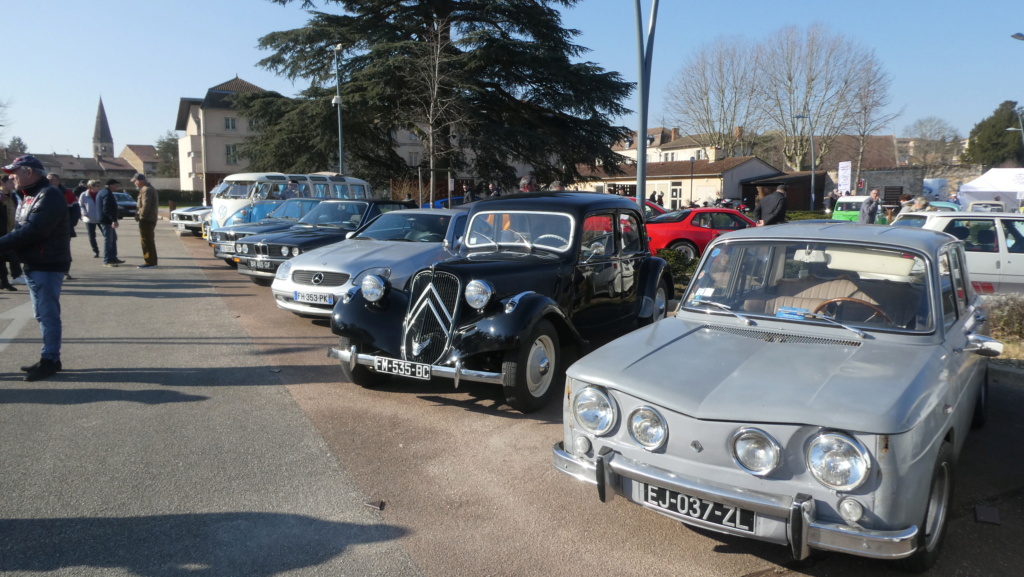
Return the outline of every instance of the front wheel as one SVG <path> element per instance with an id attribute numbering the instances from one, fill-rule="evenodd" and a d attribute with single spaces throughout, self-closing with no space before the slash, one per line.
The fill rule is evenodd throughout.
<path id="1" fill-rule="evenodd" d="M 556 388 L 564 384 L 564 371 L 558 334 L 552 324 L 546 320 L 539 320 L 523 343 L 519 350 L 506 352 L 502 363 L 503 387 L 506 400 L 511 407 L 525 413 L 531 412 L 541 409 L 548 403 Z"/>
<path id="2" fill-rule="evenodd" d="M 651 317 L 647 318 L 639 319 L 639 326 L 645 326 L 663 319 L 667 316 L 668 298 L 668 287 L 667 282 L 663 279 L 659 279 L 658 286 L 654 298 L 654 309 Z"/>
<path id="3" fill-rule="evenodd" d="M 925 516 L 919 528 L 916 540 L 916 549 L 913 555 L 901 560 L 902 567 L 909 572 L 920 573 L 926 571 L 934 565 L 938 558 L 943 544 L 948 522 L 948 516 L 953 497 L 954 479 L 951 444 L 946 440 L 940 447 L 933 472 Z"/>
<path id="4" fill-rule="evenodd" d="M 356 364 L 350 369 L 348 363 L 342 363 L 341 366 L 343 374 L 347 380 L 363 388 L 374 388 L 384 383 L 389 376 L 370 370 L 367 366 Z M 360 352 L 362 348 L 362 343 L 345 337 L 339 337 L 339 348 L 345 350 L 350 350 L 354 345 L 356 353 Z"/>
<path id="5" fill-rule="evenodd" d="M 237 268 L 239 264 L 232 259 L 221 259 L 229 266 L 233 268 Z"/>

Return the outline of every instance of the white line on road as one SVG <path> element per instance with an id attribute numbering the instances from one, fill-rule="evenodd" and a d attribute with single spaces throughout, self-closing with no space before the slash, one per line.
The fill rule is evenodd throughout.
<path id="1" fill-rule="evenodd" d="M 0 313 L 0 319 L 11 319 L 11 322 L 0 333 L 0 352 L 4 351 L 10 343 L 21 331 L 30 320 L 34 319 L 34 315 L 31 300 L 16 307 Z"/>

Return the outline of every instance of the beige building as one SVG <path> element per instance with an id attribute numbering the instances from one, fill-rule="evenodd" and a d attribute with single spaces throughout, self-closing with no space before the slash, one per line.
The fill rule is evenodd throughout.
<path id="1" fill-rule="evenodd" d="M 668 129 L 661 127 L 656 127 L 648 130 L 648 142 L 646 150 L 646 155 L 648 163 L 687 161 L 692 157 L 695 161 L 721 158 L 721 151 L 716 149 L 703 146 L 690 136 L 680 136 L 678 128 Z M 638 144 L 634 133 L 632 137 L 616 144 L 611 148 L 616 153 L 635 162 L 638 157 Z"/>
<path id="2" fill-rule="evenodd" d="M 249 163 L 238 156 L 239 146 L 246 137 L 254 134 L 250 122 L 235 111 L 229 101 L 230 96 L 237 93 L 263 92 L 264 90 L 237 77 L 209 89 L 204 98 L 181 98 L 175 129 L 186 133 L 178 139 L 181 190 L 210 190 L 227 175 L 246 171 Z"/>

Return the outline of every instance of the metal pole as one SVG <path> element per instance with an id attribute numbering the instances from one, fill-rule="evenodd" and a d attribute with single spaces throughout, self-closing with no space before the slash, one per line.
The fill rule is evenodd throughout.
<path id="1" fill-rule="evenodd" d="M 811 124 L 810 142 L 811 148 L 811 177 L 810 206 L 810 210 L 814 211 L 815 191 L 815 150 L 813 136 L 813 124 Z"/>
<path id="2" fill-rule="evenodd" d="M 338 123 L 339 149 L 338 148 L 339 160 L 339 174 L 344 174 L 343 141 L 342 118 L 342 104 L 340 90 L 341 77 L 340 64 L 340 54 L 343 48 L 341 43 L 334 45 L 336 72 L 336 86 L 337 90 L 336 99 Z"/>
<path id="3" fill-rule="evenodd" d="M 637 133 L 637 203 L 642 219 L 645 215 L 646 189 L 646 169 L 647 121 L 649 94 L 649 83 L 653 53 L 653 44 L 659 0 L 653 0 L 646 42 L 645 46 L 642 24 L 642 14 L 640 0 L 635 0 L 636 25 L 638 49 L 638 62 L 640 71 L 638 87 L 639 104 L 638 108 L 639 126 Z"/>
<path id="4" fill-rule="evenodd" d="M 691 168 L 690 177 L 690 185 L 689 204 L 692 205 L 693 203 L 693 183 L 694 165 L 695 157 L 691 156 L 690 159 Z"/>

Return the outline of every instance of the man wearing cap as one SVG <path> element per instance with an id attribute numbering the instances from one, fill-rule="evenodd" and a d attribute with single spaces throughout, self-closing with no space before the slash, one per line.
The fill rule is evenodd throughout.
<path id="1" fill-rule="evenodd" d="M 60 191 L 48 183 L 42 163 L 32 155 L 23 155 L 1 169 L 14 181 L 15 188 L 23 193 L 25 197 L 18 210 L 16 219 L 18 227 L 0 238 L 0 252 L 14 249 L 21 261 L 35 316 L 39 324 L 43 343 L 39 362 L 20 368 L 26 372 L 25 381 L 35 381 L 47 378 L 61 370 L 60 353 L 62 330 L 59 299 L 64 277 L 70 267 L 71 257 L 67 202 Z"/>
<path id="2" fill-rule="evenodd" d="M 138 208 L 136 216 L 139 226 L 144 263 L 137 268 L 143 269 L 157 267 L 157 250 L 155 244 L 155 230 L 158 219 L 158 192 L 148 181 L 144 174 L 136 173 L 132 178 L 132 182 L 139 190 L 137 201 Z"/>
<path id="3" fill-rule="evenodd" d="M 116 267 L 126 262 L 117 258 L 117 245 L 118 209 L 115 197 L 113 193 L 119 191 L 119 181 L 111 179 L 106 182 L 106 187 L 100 190 L 96 198 L 100 213 L 100 230 L 104 237 L 104 248 L 103 265 L 109 267 Z"/>

